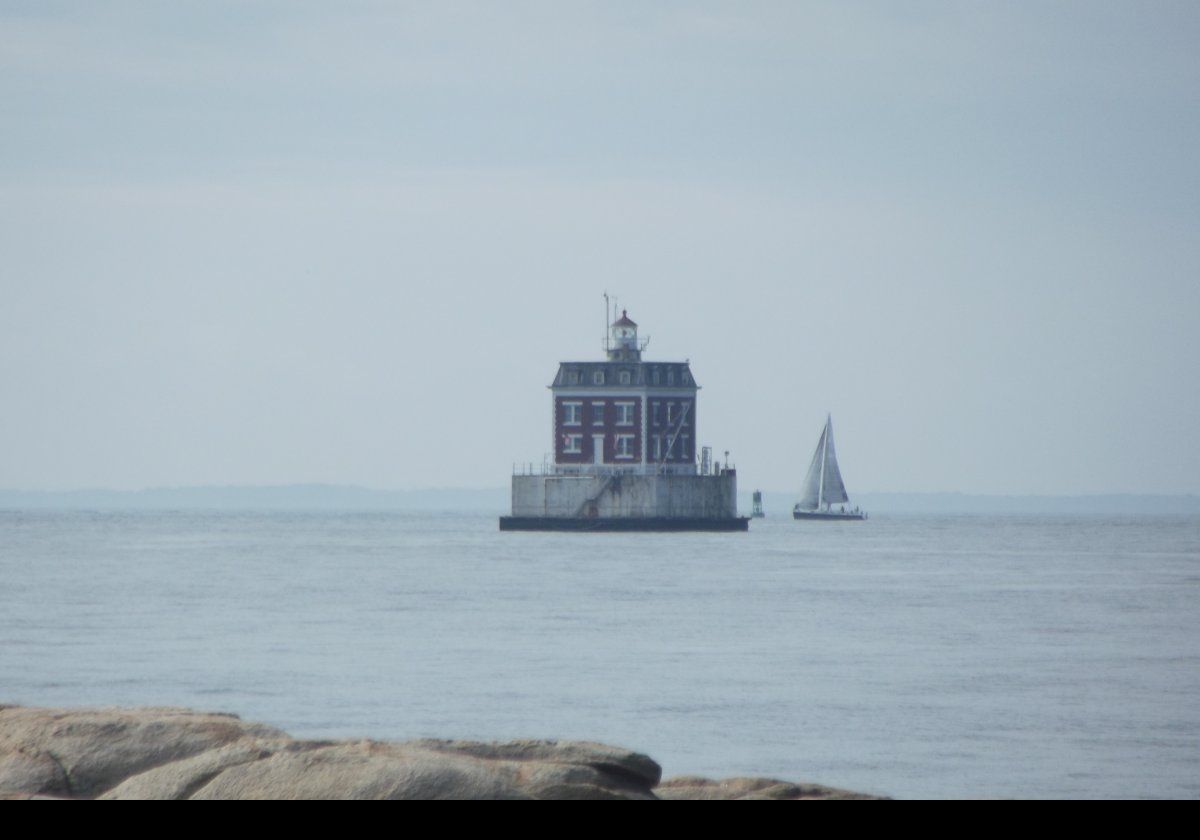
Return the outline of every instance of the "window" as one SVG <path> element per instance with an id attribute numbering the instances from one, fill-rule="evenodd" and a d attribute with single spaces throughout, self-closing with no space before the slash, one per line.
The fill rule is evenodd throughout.
<path id="1" fill-rule="evenodd" d="M 656 461 L 662 458 L 662 435 L 655 435 L 653 438 L 654 448 L 653 446 L 654 454 L 654 458 Z"/>
<path id="2" fill-rule="evenodd" d="M 617 425 L 626 426 L 633 425 L 634 419 L 634 403 L 630 402 L 616 402 L 617 413 Z"/>
<path id="3" fill-rule="evenodd" d="M 689 372 L 685 370 L 681 375 L 681 380 L 683 384 L 689 386 L 693 384 L 691 376 Z"/>
<path id="4" fill-rule="evenodd" d="M 661 374 L 659 368 L 655 367 L 652 373 L 652 381 L 654 385 L 659 385 L 661 380 Z"/>
<path id="5" fill-rule="evenodd" d="M 564 445 L 563 450 L 564 454 L 582 454 L 582 434 L 569 434 L 564 436 Z"/>
<path id="6" fill-rule="evenodd" d="M 566 384 L 571 385 L 576 385 L 580 384 L 580 371 L 573 369 L 566 372 Z"/>
<path id="7" fill-rule="evenodd" d="M 591 404 L 592 424 L 596 426 L 600 426 L 604 425 L 605 419 L 604 413 L 605 403 L 603 402 L 594 402 Z"/>
<path id="8" fill-rule="evenodd" d="M 631 372 L 627 370 L 621 370 L 619 373 L 619 384 L 624 385 L 629 385 L 631 382 Z"/>
<path id="9" fill-rule="evenodd" d="M 691 460 L 688 445 L 688 435 L 682 433 L 679 437 L 679 444 L 678 457 L 682 460 Z"/>
<path id="10" fill-rule="evenodd" d="M 618 435 L 616 438 L 616 458 L 634 458 L 633 446 L 634 435 Z"/>
<path id="11" fill-rule="evenodd" d="M 603 385 L 605 381 L 605 372 L 602 370 L 597 370 L 593 372 L 593 384 L 598 385 Z"/>
<path id="12" fill-rule="evenodd" d="M 581 425 L 582 402 L 563 402 L 563 424 L 567 426 L 574 426 Z"/>
<path id="13" fill-rule="evenodd" d="M 667 375 L 667 384 L 672 387 L 675 383 L 675 370 L 672 366 L 672 368 L 668 368 Z"/>
<path id="14" fill-rule="evenodd" d="M 669 424 L 673 423 L 675 419 L 675 403 L 668 402 L 666 405 L 666 422 Z"/>
<path id="15" fill-rule="evenodd" d="M 661 422 L 661 413 L 662 403 L 656 400 L 652 405 L 652 424 L 657 427 Z"/>

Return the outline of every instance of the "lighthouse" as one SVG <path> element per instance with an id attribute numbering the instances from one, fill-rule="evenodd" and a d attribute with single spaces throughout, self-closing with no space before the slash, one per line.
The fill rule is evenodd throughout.
<path id="1" fill-rule="evenodd" d="M 513 476 L 512 515 L 500 519 L 501 530 L 746 530 L 747 519 L 736 516 L 736 471 L 726 465 L 713 470 L 706 460 L 703 470 L 697 464 L 697 386 L 688 361 L 649 361 L 642 358 L 647 342 L 638 338 L 638 325 L 624 310 L 609 326 L 604 360 L 561 362 L 550 386 L 553 410 L 552 455 L 543 470 L 528 470 Z"/>
<path id="2" fill-rule="evenodd" d="M 696 408 L 697 387 L 688 362 L 643 362 L 636 324 L 624 310 L 612 326 L 606 361 L 562 362 L 551 386 L 554 408 L 554 462 L 557 474 L 695 474 Z"/>

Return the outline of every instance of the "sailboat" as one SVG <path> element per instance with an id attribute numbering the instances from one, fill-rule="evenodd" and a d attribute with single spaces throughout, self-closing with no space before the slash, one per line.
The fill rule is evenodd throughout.
<path id="1" fill-rule="evenodd" d="M 833 520 L 842 521 L 867 519 L 866 514 L 856 507 L 847 511 L 845 505 L 849 500 L 837 463 L 833 439 L 831 417 L 827 415 L 827 420 L 820 437 L 806 476 L 801 499 L 795 506 L 793 512 L 794 520 Z M 832 505 L 840 505 L 836 511 Z"/>

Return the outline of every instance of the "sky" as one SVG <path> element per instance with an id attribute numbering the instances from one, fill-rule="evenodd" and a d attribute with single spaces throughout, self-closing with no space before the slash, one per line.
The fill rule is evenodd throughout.
<path id="1" fill-rule="evenodd" d="M 514 462 L 540 462 L 551 447 L 549 384 L 560 360 L 601 359 L 605 291 L 651 336 L 646 359 L 689 360 L 700 386 L 698 442 L 732 454 L 743 486 L 796 492 L 829 412 L 848 491 L 1028 494 L 1200 493 L 1200 49 L 1200 7 L 1191 2 L 822 3 L 590 2 L 0 2 L 0 488 L 35 490 L 325 482 L 391 489 L 505 486 Z"/>

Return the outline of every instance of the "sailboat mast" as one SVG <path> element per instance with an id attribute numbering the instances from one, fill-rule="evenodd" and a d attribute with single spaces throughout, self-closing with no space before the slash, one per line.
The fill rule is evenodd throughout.
<path id="1" fill-rule="evenodd" d="M 827 424 L 821 438 L 821 465 L 820 480 L 818 486 L 818 501 L 817 510 L 820 510 L 821 504 L 823 499 L 823 495 L 825 468 L 828 431 L 828 418 Z"/>

